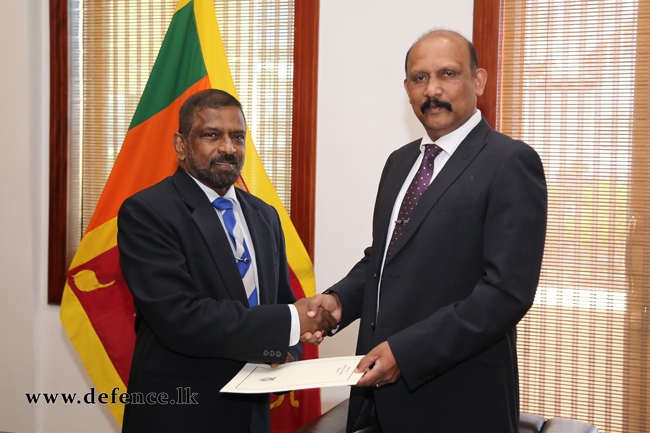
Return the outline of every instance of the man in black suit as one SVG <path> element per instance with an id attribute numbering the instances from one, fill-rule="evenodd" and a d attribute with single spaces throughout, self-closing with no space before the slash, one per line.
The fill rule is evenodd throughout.
<path id="1" fill-rule="evenodd" d="M 368 371 L 351 392 L 348 431 L 472 433 L 482 432 L 517 433 L 519 410 L 515 326 L 533 303 L 540 272 L 545 234 L 547 198 L 543 167 L 537 153 L 527 145 L 492 130 L 475 106 L 477 98 L 483 93 L 488 73 L 478 68 L 474 46 L 458 33 L 438 30 L 425 35 L 415 43 L 407 54 L 405 88 L 414 112 L 426 130 L 426 136 L 392 152 L 382 173 L 374 211 L 372 245 L 345 278 L 310 302 L 310 310 L 324 305 L 339 320 L 341 329 L 360 317 L 357 353 L 365 356 L 356 369 Z M 310 341 L 321 338 L 316 333 Z"/>
<path id="2" fill-rule="evenodd" d="M 179 165 L 175 174 L 127 199 L 121 207 L 118 217 L 118 243 L 121 269 L 133 296 L 136 309 L 136 344 L 128 386 L 131 396 L 139 394 L 148 398 L 144 404 L 126 405 L 123 428 L 124 432 L 270 432 L 269 396 L 220 394 L 220 389 L 248 362 L 276 364 L 298 359 L 302 352 L 300 337 L 306 332 L 332 328 L 336 323 L 323 308 L 316 318 L 307 318 L 307 298 L 297 301 L 291 289 L 283 234 L 276 210 L 254 196 L 233 187 L 244 163 L 246 126 L 240 103 L 226 92 L 210 89 L 190 96 L 180 109 L 179 128 L 173 139 Z"/>

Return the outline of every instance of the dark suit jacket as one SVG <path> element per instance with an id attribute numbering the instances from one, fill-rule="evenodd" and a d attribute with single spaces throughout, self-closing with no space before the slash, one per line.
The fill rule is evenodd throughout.
<path id="1" fill-rule="evenodd" d="M 365 251 L 365 256 L 344 279 L 331 288 L 339 297 L 343 306 L 342 327 L 361 317 L 357 354 L 365 354 L 381 342 L 388 341 L 402 374 L 396 383 L 373 390 L 379 419 L 384 432 L 517 432 L 518 412 L 518 379 L 515 334 L 515 326 L 533 303 L 540 272 L 545 234 L 547 199 L 543 168 L 537 153 L 529 146 L 492 130 L 484 118 L 466 137 L 422 196 L 391 257 L 386 262 L 382 274 L 378 316 L 376 315 L 378 283 L 392 209 L 399 191 L 419 154 L 420 139 L 391 153 L 382 174 L 374 210 L 372 246 Z M 352 388 L 348 427 L 358 414 L 364 392 L 363 388 Z"/>
<path id="2" fill-rule="evenodd" d="M 127 199 L 118 213 L 118 243 L 121 269 L 133 296 L 136 309 L 136 344 L 128 386 L 129 393 L 166 393 L 171 400 L 179 401 L 179 388 L 183 390 L 185 402 L 194 393 L 197 404 L 130 404 L 126 406 L 123 432 L 150 432 L 207 431 L 248 432 L 251 422 L 262 431 L 269 431 L 269 395 L 244 395 L 220 394 L 219 390 L 248 362 L 268 363 L 282 362 L 287 358 L 291 318 L 289 310 L 285 304 L 296 302 L 290 286 L 284 239 L 278 215 L 274 208 L 248 193 L 237 190 L 256 253 L 261 305 L 249 309 L 244 287 L 222 224 L 205 194 L 190 176 L 180 167 L 175 174 Z M 300 357 L 302 346 L 292 348 L 293 357 Z"/>

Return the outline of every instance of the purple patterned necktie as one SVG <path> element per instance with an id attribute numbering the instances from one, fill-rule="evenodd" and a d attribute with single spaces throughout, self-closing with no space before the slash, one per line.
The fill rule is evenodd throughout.
<path id="1" fill-rule="evenodd" d="M 434 171 L 434 160 L 438 154 L 443 150 L 435 144 L 429 144 L 426 148 L 421 164 L 416 174 L 412 180 L 407 190 L 401 205 L 392 235 L 390 244 L 387 251 L 386 258 L 390 257 L 410 218 L 420 198 L 429 185 Z"/>

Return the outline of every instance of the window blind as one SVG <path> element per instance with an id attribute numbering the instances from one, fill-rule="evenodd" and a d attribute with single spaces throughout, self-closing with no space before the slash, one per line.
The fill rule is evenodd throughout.
<path id="1" fill-rule="evenodd" d="M 72 258 L 91 218 L 119 151 L 176 7 L 177 0 L 109 0 L 98 2 L 70 1 L 70 97 L 71 101 L 68 197 L 68 264 Z M 293 82 L 293 36 L 294 0 L 215 0 L 215 9 L 234 81 L 256 147 L 264 165 L 285 207 L 290 211 L 291 149 Z"/>
<path id="2" fill-rule="evenodd" d="M 649 419 L 646 409 L 650 392 L 647 374 L 649 349 L 650 257 L 650 157 L 649 126 L 650 4 L 637 0 L 579 1 L 503 1 L 498 129 L 506 134 L 524 140 L 535 148 L 543 160 L 548 184 L 549 212 L 544 262 L 535 304 L 518 327 L 518 344 L 521 390 L 521 411 L 552 417 L 569 417 L 591 422 L 603 432 L 647 432 Z"/>
<path id="3" fill-rule="evenodd" d="M 287 211 L 291 215 L 290 205 L 293 87 L 294 0 L 241 0 L 235 1 L 221 0 L 215 2 L 217 16 L 229 61 L 231 72 L 251 130 L 252 137 L 265 168 Z"/>

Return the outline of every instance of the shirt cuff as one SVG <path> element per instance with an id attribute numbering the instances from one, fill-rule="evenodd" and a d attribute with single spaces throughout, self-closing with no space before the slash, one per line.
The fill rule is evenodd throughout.
<path id="1" fill-rule="evenodd" d="M 291 325 L 289 346 L 294 346 L 300 342 L 300 321 L 298 312 L 296 307 L 292 304 L 287 304 L 290 310 L 291 316 Z"/>

